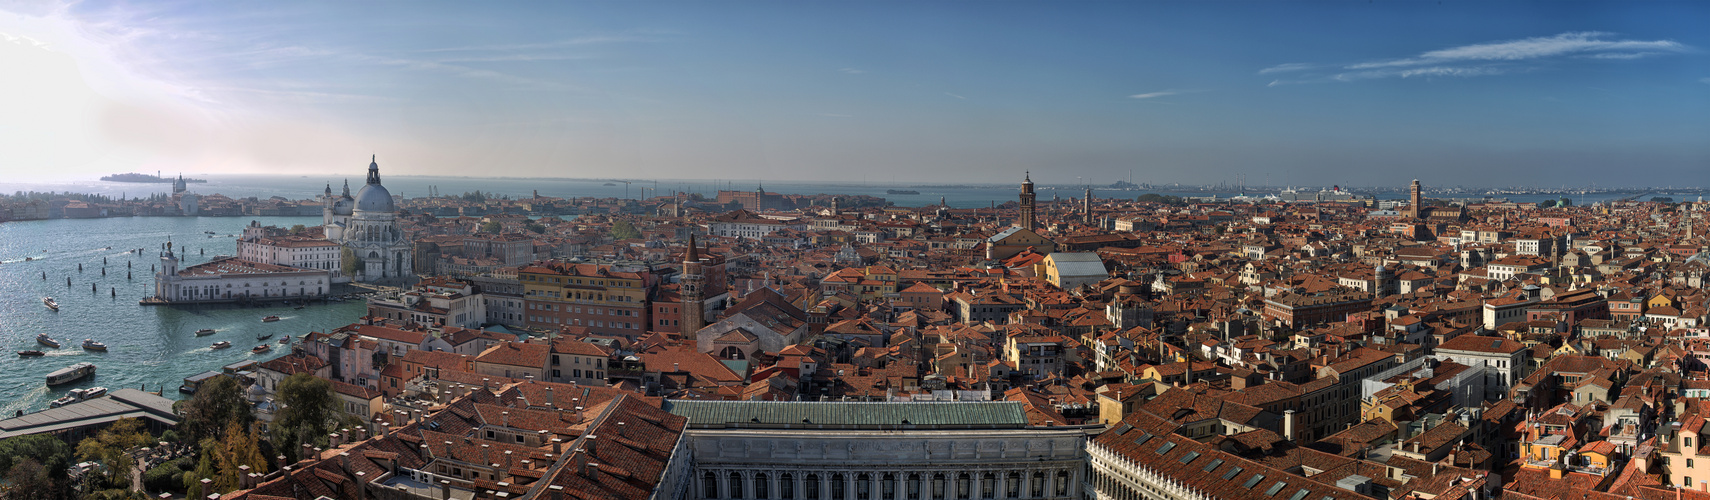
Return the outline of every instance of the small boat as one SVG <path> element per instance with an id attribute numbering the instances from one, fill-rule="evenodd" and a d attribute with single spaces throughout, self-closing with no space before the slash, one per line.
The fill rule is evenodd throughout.
<path id="1" fill-rule="evenodd" d="M 68 395 L 68 396 L 54 400 L 48 404 L 50 408 L 57 408 L 78 402 L 79 400 L 76 396 L 72 396 Z"/>
<path id="2" fill-rule="evenodd" d="M 91 339 L 86 339 L 82 344 L 83 349 L 93 351 L 106 352 L 108 349 L 105 344 Z"/>
<path id="3" fill-rule="evenodd" d="M 55 311 L 59 311 L 59 304 L 51 297 L 44 297 L 42 300 L 45 306 Z"/>
<path id="4" fill-rule="evenodd" d="M 36 350 L 23 350 L 16 353 L 21 357 L 38 357 L 46 355 L 44 352 Z"/>
<path id="5" fill-rule="evenodd" d="M 211 349 L 223 349 L 231 347 L 231 343 L 228 341 L 221 341 L 213 344 Z"/>
<path id="6" fill-rule="evenodd" d="M 266 340 L 272 337 L 274 335 L 270 333 L 266 333 L 268 334 L 257 335 L 256 340 L 260 341 L 261 340 Z"/>
<path id="7" fill-rule="evenodd" d="M 36 339 L 38 343 L 48 347 L 58 348 L 62 345 L 57 341 L 53 339 L 47 334 L 43 333 L 38 335 Z"/>
<path id="8" fill-rule="evenodd" d="M 283 338 L 278 342 L 281 344 L 288 344 L 290 341 L 290 337 L 288 336 L 284 338 Z"/>
<path id="9" fill-rule="evenodd" d="M 196 330 L 195 334 L 197 337 L 211 335 L 218 332 L 215 329 L 208 328 L 204 329 Z"/>
<path id="10" fill-rule="evenodd" d="M 297 306 L 292 309 L 296 310 L 301 310 L 305 308 L 305 306 Z"/>
<path id="11" fill-rule="evenodd" d="M 83 389 L 81 393 L 79 393 L 74 389 L 73 394 L 77 396 L 79 400 L 88 400 L 97 398 L 106 395 L 107 391 L 106 387 L 92 387 L 94 388 Z"/>
<path id="12" fill-rule="evenodd" d="M 275 322 L 280 320 L 279 316 L 273 315 L 263 317 L 262 322 Z"/>
<path id="13" fill-rule="evenodd" d="M 251 349 L 253 354 L 261 354 L 269 352 L 271 350 L 271 346 L 267 344 L 261 344 Z"/>
<path id="14" fill-rule="evenodd" d="M 75 381 L 94 374 L 96 370 L 96 365 L 86 362 L 82 362 L 69 367 L 54 371 L 46 376 L 47 385 L 59 385 Z"/>

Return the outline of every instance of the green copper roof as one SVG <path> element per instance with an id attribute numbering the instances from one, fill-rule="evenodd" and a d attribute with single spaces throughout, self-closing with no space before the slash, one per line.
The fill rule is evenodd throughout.
<path id="1" fill-rule="evenodd" d="M 776 428 L 780 427 L 803 428 L 848 427 L 861 428 L 1018 428 L 1029 424 L 1021 402 L 812 402 L 666 400 L 664 409 L 674 414 L 688 418 L 690 426 L 696 428 L 751 427 Z"/>

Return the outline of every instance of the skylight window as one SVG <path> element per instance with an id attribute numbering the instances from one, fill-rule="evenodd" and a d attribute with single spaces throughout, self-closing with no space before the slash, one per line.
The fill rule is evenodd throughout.
<path id="1" fill-rule="evenodd" d="M 1176 443 L 1172 441 L 1169 441 L 1157 449 L 1156 453 L 1161 455 L 1166 453 L 1173 449 L 1176 445 Z"/>
<path id="2" fill-rule="evenodd" d="M 1222 477 L 1223 480 L 1229 480 L 1233 478 L 1242 473 L 1244 469 L 1242 467 L 1236 466 L 1224 474 Z"/>
<path id="3" fill-rule="evenodd" d="M 1214 459 L 1202 470 L 1205 472 L 1211 472 L 1225 462 L 1221 459 Z"/>
<path id="4" fill-rule="evenodd" d="M 1190 463 L 1199 457 L 1201 453 L 1195 452 L 1189 452 L 1177 460 L 1184 464 Z"/>
<path id="5" fill-rule="evenodd" d="M 1286 482 L 1279 481 L 1276 483 L 1265 492 L 1265 496 L 1272 496 L 1276 494 L 1282 490 L 1286 486 Z"/>
<path id="6" fill-rule="evenodd" d="M 1266 477 L 1262 474 L 1256 474 L 1243 484 L 1243 488 L 1251 489 Z"/>

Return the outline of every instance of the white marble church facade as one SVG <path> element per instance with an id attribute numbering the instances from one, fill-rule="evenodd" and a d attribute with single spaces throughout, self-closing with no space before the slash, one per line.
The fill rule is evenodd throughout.
<path id="1" fill-rule="evenodd" d="M 347 182 L 341 196 L 334 197 L 329 184 L 323 197 L 323 223 L 326 238 L 349 250 L 360 262 L 354 280 L 365 282 L 400 279 L 413 275 L 412 243 L 408 240 L 396 218 L 396 210 L 391 194 L 380 182 L 377 161 L 371 160 L 365 185 L 352 197 Z"/>

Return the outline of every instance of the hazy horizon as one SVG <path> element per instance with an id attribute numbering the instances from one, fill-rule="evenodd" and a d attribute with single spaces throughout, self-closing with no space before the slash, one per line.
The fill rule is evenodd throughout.
<path id="1" fill-rule="evenodd" d="M 52 181 L 126 172 L 335 176 L 358 179 L 373 154 L 386 175 L 529 178 L 770 181 L 860 184 L 1012 184 L 1030 169 L 1036 182 L 1053 185 L 1135 183 L 1294 186 L 1399 186 L 1416 177 L 1435 187 L 1701 185 L 1710 166 L 1709 2 L 1190 3 L 740 2 L 563 3 L 503 9 L 488 4 L 307 2 L 285 4 L 0 2 L 0 108 L 0 168 L 11 182 Z"/>

